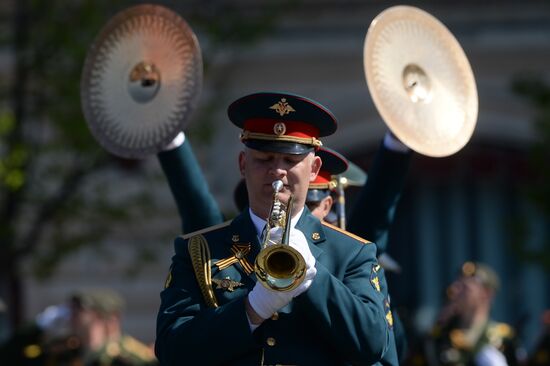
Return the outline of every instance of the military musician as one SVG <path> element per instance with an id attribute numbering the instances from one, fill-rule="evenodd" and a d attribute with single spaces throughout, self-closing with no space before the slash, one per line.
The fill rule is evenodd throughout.
<path id="1" fill-rule="evenodd" d="M 324 225 L 304 207 L 309 183 L 315 179 L 321 167 L 321 159 L 313 153 L 320 145 L 319 138 L 335 132 L 336 121 L 332 113 L 319 104 L 304 97 L 283 93 L 257 93 L 239 99 L 230 106 L 228 112 L 230 120 L 243 130 L 241 139 L 245 146 L 239 157 L 239 167 L 248 187 L 249 209 L 230 222 L 176 239 L 171 269 L 162 293 L 157 325 L 156 353 L 162 364 L 283 364 L 322 365 L 373 364 L 378 362 L 387 350 L 390 334 L 384 308 L 384 296 L 376 285 L 378 276 L 375 245 L 340 229 Z M 305 263 L 304 280 L 291 291 L 274 291 L 257 282 L 253 269 L 254 261 L 260 250 L 260 238 L 273 201 L 271 182 L 281 180 L 284 185 L 278 197 L 286 204 L 291 194 L 293 198 L 289 245 L 300 253 Z"/>

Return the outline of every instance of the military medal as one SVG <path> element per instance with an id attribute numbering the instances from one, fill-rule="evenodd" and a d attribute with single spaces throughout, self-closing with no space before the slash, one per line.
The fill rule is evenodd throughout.
<path id="1" fill-rule="evenodd" d="M 232 255 L 227 258 L 219 260 L 214 263 L 220 271 L 236 263 L 240 263 L 244 271 L 249 275 L 253 272 L 253 268 L 246 258 L 246 256 L 250 251 L 250 244 L 233 244 L 231 248 Z"/>
<path id="2" fill-rule="evenodd" d="M 237 287 L 243 286 L 243 283 L 241 283 L 237 281 L 232 280 L 229 276 L 225 278 L 220 280 L 220 279 L 213 278 L 212 281 L 217 286 L 216 289 L 221 289 L 225 291 L 233 292 L 236 286 Z"/>

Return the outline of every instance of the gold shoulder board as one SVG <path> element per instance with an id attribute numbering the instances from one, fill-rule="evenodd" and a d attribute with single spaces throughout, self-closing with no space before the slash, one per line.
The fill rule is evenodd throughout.
<path id="1" fill-rule="evenodd" d="M 348 236 L 364 244 L 370 244 L 373 243 L 363 238 L 345 230 L 333 225 L 326 222 L 322 221 L 322 225 L 323 225 L 330 228 L 335 230 Z"/>
<path id="2" fill-rule="evenodd" d="M 193 267 L 198 284 L 204 299 L 207 306 L 215 308 L 218 307 L 217 301 L 212 286 L 211 272 L 210 253 L 208 244 L 204 236 L 199 234 L 190 238 L 188 244 L 188 248 Z"/>

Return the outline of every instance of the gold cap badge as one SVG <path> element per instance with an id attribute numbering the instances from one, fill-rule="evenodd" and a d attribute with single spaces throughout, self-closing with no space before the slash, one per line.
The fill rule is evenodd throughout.
<path id="1" fill-rule="evenodd" d="M 273 129 L 274 133 L 278 136 L 284 135 L 286 131 L 286 126 L 284 123 L 280 122 L 276 123 L 275 122 Z"/>
<path id="2" fill-rule="evenodd" d="M 272 109 L 276 111 L 280 116 L 283 116 L 290 113 L 291 112 L 295 112 L 294 108 L 290 106 L 286 100 L 286 98 L 282 98 L 279 102 L 271 106 L 270 109 Z"/>

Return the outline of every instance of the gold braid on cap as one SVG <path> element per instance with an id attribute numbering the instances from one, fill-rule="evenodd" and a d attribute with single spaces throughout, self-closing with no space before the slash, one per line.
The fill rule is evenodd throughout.
<path id="1" fill-rule="evenodd" d="M 308 138 L 304 138 L 286 135 L 281 135 L 279 136 L 270 134 L 250 132 L 251 131 L 243 131 L 240 136 L 241 141 L 250 139 L 275 141 L 292 142 L 303 144 L 310 145 L 317 148 L 322 146 L 322 142 L 318 139 L 314 137 Z"/>
<path id="2" fill-rule="evenodd" d="M 308 187 L 308 189 L 325 189 L 334 190 L 336 187 L 336 182 L 334 182 L 334 180 L 329 181 L 331 182 L 317 183 L 310 183 Z"/>

